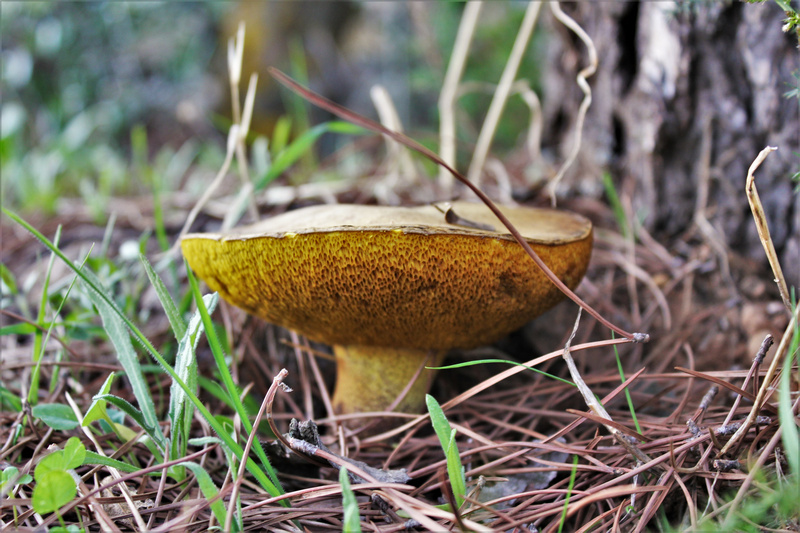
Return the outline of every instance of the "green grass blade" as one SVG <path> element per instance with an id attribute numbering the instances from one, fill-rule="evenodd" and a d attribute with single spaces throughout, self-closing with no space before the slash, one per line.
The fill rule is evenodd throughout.
<path id="1" fill-rule="evenodd" d="M 253 428 L 246 410 L 240 398 L 237 387 L 234 383 L 224 355 L 224 351 L 218 337 L 203 299 L 201 295 L 197 281 L 187 263 L 186 266 L 187 273 L 196 304 L 204 325 L 207 340 L 210 347 L 224 385 L 247 433 L 251 433 Z M 275 486 L 280 487 L 279 480 L 266 455 L 259 439 L 254 439 L 253 449 L 263 466 Z"/>
<path id="2" fill-rule="evenodd" d="M 575 481 L 577 476 L 577 472 L 578 456 L 573 454 L 573 467 L 571 471 L 570 478 L 560 520 L 558 532 L 561 533 L 563 529 L 566 520 L 570 498 L 573 490 L 574 490 Z"/>
<path id="3" fill-rule="evenodd" d="M 171 424 L 171 446 L 170 459 L 174 460 L 185 455 L 187 447 L 190 428 L 194 412 L 189 399 L 177 382 L 171 383 L 169 415 Z M 199 310 L 192 317 L 180 340 L 175 363 L 175 370 L 178 375 L 192 391 L 196 391 L 198 382 L 197 367 L 195 351 L 203 330 L 203 326 Z M 218 301 L 218 294 L 204 296 L 204 302 L 211 313 L 215 309 Z"/>
<path id="4" fill-rule="evenodd" d="M 105 395 L 110 393 L 111 387 L 116 377 L 116 373 L 111 372 L 98 392 L 84 415 L 81 424 L 83 428 L 95 421 L 102 420 L 110 421 L 108 414 L 106 411 L 106 402 L 98 397 Z"/>
<path id="5" fill-rule="evenodd" d="M 186 323 L 176 305 L 165 284 L 155 271 L 150 263 L 144 255 L 140 254 L 140 260 L 151 283 L 154 288 L 169 321 L 176 339 L 179 341 L 184 337 L 186 330 Z"/>
<path id="6" fill-rule="evenodd" d="M 31 375 L 31 381 L 28 396 L 28 402 L 32 405 L 36 405 L 38 398 L 40 375 L 40 365 L 45 345 L 43 334 L 41 330 L 37 329 L 34 333 L 34 342 L 32 358 L 34 364 L 34 368 Z M 51 253 L 46 271 L 39 308 L 37 315 L 36 322 L 40 327 L 43 327 L 49 294 L 50 279 L 56 256 L 54 253 Z M 57 229 L 53 240 L 56 247 L 60 239 L 62 226 L 60 224 Z"/>
<path id="7" fill-rule="evenodd" d="M 86 450 L 85 456 L 83 460 L 83 465 L 98 465 L 111 467 L 123 472 L 130 473 L 136 472 L 142 469 L 138 466 L 134 465 L 104 456 L 90 450 Z M 161 476 L 161 472 L 154 472 L 149 474 L 150 476 L 157 477 Z"/>
<path id="8" fill-rule="evenodd" d="M 630 234 L 630 225 L 624 208 L 617 192 L 610 173 L 604 172 L 602 175 L 602 179 L 605 192 L 617 222 L 620 232 L 624 238 L 628 238 Z"/>
<path id="9" fill-rule="evenodd" d="M 642 431 L 637 418 L 633 401 L 627 386 L 624 390 L 626 396 L 626 400 L 637 432 L 642 435 Z M 621 380 L 624 383 L 626 379 L 625 373 L 623 367 L 617 346 L 616 344 L 613 347 L 616 359 L 617 365 Z M 612 332 L 612 339 L 615 338 L 613 330 Z"/>
<path id="10" fill-rule="evenodd" d="M 568 380 L 548 373 L 534 367 L 531 367 L 515 361 L 500 359 L 483 359 L 479 360 L 466 361 L 450 365 L 435 367 L 426 367 L 426 369 L 437 370 L 441 370 L 452 369 L 483 364 L 496 363 L 507 364 L 522 367 L 526 369 L 540 374 L 551 379 L 561 382 L 568 385 L 575 386 L 575 384 Z"/>
<path id="11" fill-rule="evenodd" d="M 447 467 L 448 475 L 452 490 L 457 506 L 460 508 L 464 501 L 464 497 L 466 494 L 466 485 L 463 467 L 455 440 L 456 430 L 452 429 L 438 402 L 430 395 L 426 395 L 426 403 L 434 429 L 439 439 L 447 460 Z"/>
<path id="12" fill-rule="evenodd" d="M 140 424 L 161 449 L 163 453 L 167 453 L 166 440 L 158 425 L 158 418 L 156 414 L 155 407 L 149 388 L 142 372 L 138 356 L 133 347 L 128 330 L 116 309 L 107 303 L 108 298 L 101 298 L 95 290 L 87 290 L 86 294 L 98 310 L 103 322 L 104 327 L 117 352 L 117 357 L 124 370 L 129 381 L 142 414 L 144 425 Z M 95 275 L 86 270 L 85 275 L 91 279 Z M 96 285 L 100 286 L 100 280 L 95 280 Z"/>
<path id="13" fill-rule="evenodd" d="M 360 515 L 357 501 L 349 483 L 348 472 L 346 468 L 342 467 L 339 472 L 339 482 L 342 488 L 342 494 L 344 514 L 342 526 L 345 533 L 361 533 Z"/>
<path id="14" fill-rule="evenodd" d="M 0 209 L 5 214 L 36 237 L 40 242 L 53 252 L 91 288 L 115 311 L 136 339 L 171 378 L 177 382 L 191 400 L 195 407 L 206 420 L 214 431 L 228 448 L 239 458 L 243 458 L 243 449 L 228 433 L 193 392 L 189 388 L 144 335 L 116 305 L 96 282 L 72 262 L 68 257 L 43 235 L 20 217 L 5 207 Z M 246 466 L 248 470 L 271 496 L 282 496 L 283 491 L 279 484 L 275 484 L 270 478 L 252 459 L 248 459 Z M 285 500 L 281 500 L 281 506 L 289 506 Z"/>
<path id="15" fill-rule="evenodd" d="M 187 461 L 179 464 L 188 469 L 195 475 L 198 485 L 204 496 L 210 503 L 211 509 L 216 519 L 219 524 L 224 524 L 226 517 L 226 510 L 222 499 L 218 497 L 219 491 L 205 468 L 194 462 Z M 241 531 L 240 517 L 237 516 L 237 520 L 232 521 L 233 531 Z"/>
<path id="16" fill-rule="evenodd" d="M 798 356 L 798 349 L 800 349 L 800 326 L 795 322 L 792 340 L 783 365 L 778 393 L 778 407 L 781 432 L 785 455 L 796 482 L 800 488 L 800 435 L 792 408 L 793 404 L 791 393 L 791 378 L 793 363 Z"/>
<path id="17" fill-rule="evenodd" d="M 288 146 L 275 156 L 274 161 L 266 173 L 255 180 L 255 191 L 261 190 L 279 176 L 302 157 L 302 155 L 308 152 L 316 140 L 323 134 L 327 132 L 354 135 L 360 135 L 366 132 L 363 128 L 341 121 L 333 121 L 320 124 L 306 131 L 298 137 Z"/>
<path id="18" fill-rule="evenodd" d="M 163 454 L 166 455 L 166 440 L 158 425 L 151 425 L 141 411 L 129 402 L 124 399 L 111 394 L 104 394 L 93 397 L 93 399 L 99 401 L 104 401 L 110 403 L 133 419 L 147 434 L 161 449 Z"/>
<path id="19" fill-rule="evenodd" d="M 6 411 L 19 412 L 22 410 L 22 399 L 17 395 L 13 393 L 6 388 L 0 385 L 0 410 Z"/>

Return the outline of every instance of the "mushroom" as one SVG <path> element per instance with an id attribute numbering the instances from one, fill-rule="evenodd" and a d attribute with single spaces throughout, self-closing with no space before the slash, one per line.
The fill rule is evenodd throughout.
<path id="1" fill-rule="evenodd" d="M 332 345 L 337 363 L 337 380 L 333 401 L 334 410 L 342 414 L 386 410 L 422 366 L 439 366 L 447 350 L 472 348 L 494 342 L 555 305 L 564 296 L 483 204 L 454 202 L 446 217 L 440 206 L 400 207 L 352 205 L 321 205 L 288 212 L 255 224 L 220 233 L 188 234 L 180 241 L 183 253 L 192 270 L 227 301 L 267 321 L 299 332 L 313 340 Z M 566 211 L 520 207 L 500 208 L 551 270 L 571 289 L 577 286 L 587 269 L 592 247 L 592 225 L 586 218 Z M 436 371 L 424 370 L 395 409 L 401 412 L 419 412 Z"/>

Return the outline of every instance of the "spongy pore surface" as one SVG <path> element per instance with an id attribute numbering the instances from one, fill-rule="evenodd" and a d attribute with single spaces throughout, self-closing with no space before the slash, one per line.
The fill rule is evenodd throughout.
<path id="1" fill-rule="evenodd" d="M 184 255 L 194 272 L 229 302 L 272 323 L 299 331 L 312 339 L 329 344 L 362 345 L 441 350 L 473 347 L 493 342 L 543 312 L 562 299 L 562 295 L 514 240 L 507 235 L 443 224 L 441 231 L 425 224 L 361 225 L 352 219 L 346 224 L 330 223 L 312 230 L 290 226 L 270 232 L 246 227 L 229 234 L 198 234 L 185 236 L 181 243 Z M 587 268 L 592 246 L 591 224 L 583 217 L 569 213 L 560 223 L 564 231 L 554 231 L 551 245 L 540 234 L 531 244 L 542 259 L 571 289 L 578 285 Z M 530 211 L 541 211 L 537 217 L 554 211 L 519 208 L 502 209 L 524 235 Z M 471 207 L 455 204 L 461 217 L 477 220 Z"/>

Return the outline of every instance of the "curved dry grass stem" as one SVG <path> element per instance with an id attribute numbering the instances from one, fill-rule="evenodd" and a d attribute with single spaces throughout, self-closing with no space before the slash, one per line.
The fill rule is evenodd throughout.
<path id="1" fill-rule="evenodd" d="M 556 175 L 550 182 L 547 187 L 551 196 L 552 205 L 556 206 L 556 188 L 566 172 L 576 159 L 580 149 L 584 122 L 588 110 L 592 102 L 592 93 L 587 78 L 592 76 L 596 71 L 598 64 L 598 58 L 596 49 L 592 40 L 580 25 L 562 11 L 559 2 L 550 2 L 551 10 L 556 19 L 575 33 L 587 47 L 589 55 L 589 65 L 581 70 L 576 77 L 576 81 L 584 95 L 583 99 L 580 105 L 575 125 L 575 140 L 569 156 Z"/>
<path id="2" fill-rule="evenodd" d="M 542 4 L 541 2 L 531 1 L 528 6 L 507 62 L 491 102 L 477 140 L 472 159 L 467 174 L 467 180 L 472 183 L 476 183 L 483 170 L 500 117 L 507 101 L 520 64 L 536 23 Z"/>
<path id="3" fill-rule="evenodd" d="M 458 97 L 459 82 L 463 74 L 469 48 L 483 3 L 474 0 L 467 3 L 464 9 L 451 56 L 440 94 L 438 104 L 440 119 L 440 146 L 439 151 L 443 160 L 455 168 L 456 161 L 456 147 L 455 104 Z M 438 182 L 448 198 L 453 194 L 454 176 L 443 167 L 439 168 Z"/>
<path id="4" fill-rule="evenodd" d="M 775 276 L 775 281 L 778 286 L 779 292 L 787 311 L 791 314 L 792 307 L 788 288 L 769 230 L 765 213 L 756 188 L 754 174 L 756 170 L 771 152 L 776 151 L 777 147 L 767 146 L 761 151 L 748 169 L 746 184 L 746 193 L 755 222 L 759 237 L 764 248 L 767 258 Z"/>
<path id="5" fill-rule="evenodd" d="M 268 392 L 265 396 L 259 410 L 253 423 L 253 430 L 248 437 L 242 456 L 229 500 L 229 506 L 226 513 L 225 522 L 223 531 L 231 531 L 233 516 L 237 508 L 237 503 L 239 499 L 239 494 L 245 474 L 247 461 L 255 439 L 257 434 L 257 430 L 263 417 L 267 416 L 272 422 L 271 410 L 275 395 L 279 387 L 291 391 L 291 389 L 282 382 L 288 374 L 287 369 L 282 369 L 274 379 L 272 384 Z M 246 396 L 246 392 L 242 392 L 242 396 Z"/>
<path id="6" fill-rule="evenodd" d="M 238 126 L 234 124 L 231 128 L 228 135 L 225 159 L 220 169 L 212 182 L 206 189 L 201 197 L 195 204 L 191 210 L 174 244 L 166 254 L 171 254 L 177 251 L 180 246 L 180 239 L 188 232 L 200 211 L 212 196 L 227 174 L 235 154 L 238 134 Z"/>

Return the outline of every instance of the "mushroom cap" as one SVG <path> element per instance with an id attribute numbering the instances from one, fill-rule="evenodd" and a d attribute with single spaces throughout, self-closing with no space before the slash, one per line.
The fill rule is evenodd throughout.
<path id="1" fill-rule="evenodd" d="M 499 229 L 495 231 L 446 222 L 444 213 L 434 206 L 394 207 L 351 205 L 321 205 L 288 212 L 258 223 L 221 233 L 188 234 L 181 241 L 183 253 L 192 270 L 227 301 L 269 322 L 301 332 L 313 340 L 329 344 L 441 350 L 474 347 L 494 342 L 555 305 L 563 296 L 484 204 L 453 202 L 452 209 L 462 219 Z M 500 207 L 503 212 L 555 274 L 570 288 L 576 287 L 587 270 L 592 246 L 592 225 L 586 218 L 567 211 L 521 207 Z"/>

